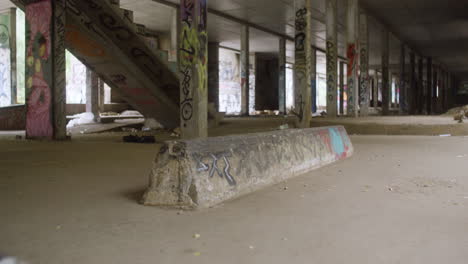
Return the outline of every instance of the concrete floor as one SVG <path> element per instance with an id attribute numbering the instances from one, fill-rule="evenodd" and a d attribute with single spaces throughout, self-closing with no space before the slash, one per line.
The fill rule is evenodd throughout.
<path id="1" fill-rule="evenodd" d="M 468 177 L 467 170 L 468 138 L 458 137 L 356 136 L 352 137 L 357 153 L 350 159 L 312 172 L 289 181 L 207 210 L 178 213 L 178 211 L 140 206 L 137 201 L 147 184 L 147 176 L 156 149 L 155 145 L 120 144 L 118 135 L 75 138 L 72 142 L 53 143 L 0 140 L 0 254 L 17 256 L 31 263 L 255 263 L 345 263 L 349 264 L 378 263 L 439 263 L 463 264 L 468 258 Z M 193 234 L 201 234 L 197 240 Z"/>

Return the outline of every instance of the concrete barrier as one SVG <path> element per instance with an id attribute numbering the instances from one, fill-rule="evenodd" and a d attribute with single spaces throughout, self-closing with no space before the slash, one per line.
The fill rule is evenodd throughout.
<path id="1" fill-rule="evenodd" d="M 346 130 L 341 126 L 317 128 L 283 130 L 264 133 L 239 135 L 201 139 L 186 141 L 169 141 L 164 144 L 157 155 L 150 177 L 149 186 L 142 199 L 143 204 L 148 205 L 165 206 L 183 208 L 206 208 L 227 200 L 255 191 L 262 187 L 274 184 L 317 168 L 351 156 L 353 152 L 353 147 Z"/>

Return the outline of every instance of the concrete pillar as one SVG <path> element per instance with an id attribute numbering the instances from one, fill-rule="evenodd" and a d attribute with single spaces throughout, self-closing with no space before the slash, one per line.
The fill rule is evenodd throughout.
<path id="1" fill-rule="evenodd" d="M 284 38 L 280 38 L 279 41 L 279 54 L 278 59 L 279 69 L 278 80 L 279 84 L 278 85 L 279 110 L 281 114 L 287 114 L 286 105 L 286 39 Z"/>
<path id="2" fill-rule="evenodd" d="M 171 23 L 171 30 L 170 34 L 171 40 L 168 60 L 172 62 L 177 62 L 178 60 L 178 52 L 179 41 L 180 13 L 178 9 L 174 8 L 172 12 Z"/>
<path id="3" fill-rule="evenodd" d="M 208 45 L 208 102 L 214 104 L 216 111 L 219 111 L 219 42 L 209 42 Z"/>
<path id="4" fill-rule="evenodd" d="M 431 114 L 436 114 L 437 112 L 437 101 L 438 83 L 438 71 L 436 66 L 434 64 L 432 70 L 433 74 L 432 85 L 432 89 L 431 108 Z"/>
<path id="5" fill-rule="evenodd" d="M 339 66 L 339 86 L 340 84 L 339 93 L 339 111 L 340 115 L 344 115 L 345 111 L 344 110 L 344 96 L 345 78 L 345 63 L 344 61 L 340 61 Z"/>
<path id="6" fill-rule="evenodd" d="M 94 121 L 98 122 L 99 120 L 100 122 L 99 100 L 99 78 L 96 73 L 94 73 L 91 69 L 87 68 L 86 75 L 86 112 L 88 112 L 93 113 L 94 117 Z"/>
<path id="7" fill-rule="evenodd" d="M 382 111 L 383 115 L 389 115 L 390 100 L 391 84 L 389 68 L 389 31 L 383 28 L 382 35 Z"/>
<path id="8" fill-rule="evenodd" d="M 249 27 L 243 24 L 241 31 L 241 46 L 240 61 L 241 63 L 240 68 L 241 78 L 241 115 L 249 115 L 249 74 L 249 56 L 250 52 L 249 43 Z"/>
<path id="9" fill-rule="evenodd" d="M 348 61 L 347 68 L 347 110 L 347 115 L 349 116 L 358 117 L 359 93 L 358 60 L 359 60 L 357 43 L 358 39 L 358 16 L 359 12 L 358 5 L 358 0 L 348 0 L 347 3 L 346 22 L 347 28 L 347 57 Z"/>
<path id="10" fill-rule="evenodd" d="M 410 55 L 410 88 L 408 92 L 409 111 L 412 116 L 416 113 L 416 105 L 415 101 L 416 93 L 416 79 L 415 75 L 416 73 L 415 56 L 414 52 L 411 52 Z"/>
<path id="11" fill-rule="evenodd" d="M 370 100 L 370 93 L 369 84 L 370 80 L 369 75 L 369 42 L 368 19 L 367 14 L 361 12 L 359 22 L 359 29 L 360 67 L 360 77 L 359 79 L 360 83 L 359 87 L 360 91 L 360 112 L 361 116 L 366 116 L 369 114 Z"/>
<path id="12" fill-rule="evenodd" d="M 399 83 L 400 87 L 399 88 L 399 110 L 400 114 L 406 114 L 408 113 L 407 102 L 407 89 L 405 80 L 406 74 L 406 48 L 404 44 L 401 45 L 400 54 L 400 78 Z"/>
<path id="13" fill-rule="evenodd" d="M 207 104 L 208 98 L 208 83 L 207 52 L 208 48 L 207 25 L 207 0 L 181 0 L 180 9 L 181 28 L 179 50 L 179 68 L 181 73 L 180 80 L 181 97 L 180 102 L 181 135 L 183 139 L 202 138 L 207 136 L 208 110 Z"/>
<path id="14" fill-rule="evenodd" d="M 297 0 L 296 3 L 295 32 L 295 67 L 294 71 L 295 85 L 295 112 L 298 118 L 298 127 L 303 128 L 310 127 L 311 113 L 311 76 L 312 62 L 311 58 L 312 54 L 311 37 L 312 31 L 311 24 L 312 20 L 311 13 L 311 0 Z"/>
<path id="15" fill-rule="evenodd" d="M 417 97 L 417 114 L 422 114 L 423 112 L 423 101 L 424 103 L 423 96 L 423 66 L 423 61 L 422 57 L 419 57 L 418 62 L 418 69 L 417 94 L 416 99 Z"/>
<path id="16" fill-rule="evenodd" d="M 105 93 L 104 84 L 105 84 L 103 80 L 101 79 L 99 79 L 98 86 L 98 99 L 99 97 L 98 104 L 98 109 L 100 113 L 105 112 Z"/>
<path id="17" fill-rule="evenodd" d="M 373 107 L 376 108 L 378 107 L 379 97 L 378 99 L 379 91 L 379 75 L 377 71 L 375 71 L 375 73 L 373 77 L 373 85 L 374 87 L 373 92 L 373 96 L 374 102 Z"/>
<path id="18" fill-rule="evenodd" d="M 326 69 L 327 75 L 327 115 L 330 117 L 337 117 L 337 65 L 337 9 L 337 0 L 326 0 L 326 51 L 327 65 Z M 349 83 L 348 85 L 348 93 L 349 91 Z M 348 103 L 349 101 L 349 93 L 348 95 Z"/>
<path id="19" fill-rule="evenodd" d="M 433 93 L 432 95 L 433 90 L 432 86 L 433 82 L 432 75 L 432 59 L 430 56 L 427 60 L 426 75 L 427 73 L 427 85 L 426 90 L 427 88 L 426 105 L 426 110 L 428 115 L 430 115 L 432 112 L 432 103 Z"/>
<path id="20" fill-rule="evenodd" d="M 311 88 L 311 99 L 312 111 L 313 113 L 317 112 L 317 51 L 316 49 L 312 47 L 311 50 L 310 60 Z"/>
<path id="21" fill-rule="evenodd" d="M 16 41 L 16 8 L 11 8 L 10 11 L 10 25 L 9 29 L 10 43 L 10 66 L 11 72 L 10 70 L 11 78 L 11 104 L 17 104 L 17 59 L 16 54 L 17 56 Z"/>
<path id="22" fill-rule="evenodd" d="M 66 133 L 66 104 L 65 71 L 65 1 L 61 0 L 45 0 L 26 5 L 26 20 L 27 28 L 26 51 L 27 55 L 26 76 L 27 94 L 26 137 L 33 139 L 48 139 L 63 140 L 67 138 Z"/>

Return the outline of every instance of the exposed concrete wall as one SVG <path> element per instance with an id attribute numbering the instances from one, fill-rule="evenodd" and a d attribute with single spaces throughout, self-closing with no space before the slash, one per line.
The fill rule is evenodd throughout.
<path id="1" fill-rule="evenodd" d="M 143 203 L 147 205 L 170 206 L 188 208 L 205 208 L 236 197 L 252 192 L 265 186 L 281 182 L 287 179 L 307 172 L 311 170 L 351 156 L 353 152 L 353 147 L 344 127 L 339 126 L 310 129 L 303 129 L 285 130 L 263 133 L 211 138 L 186 141 L 170 141 L 165 143 L 157 154 L 151 174 L 149 187 L 143 197 Z"/>

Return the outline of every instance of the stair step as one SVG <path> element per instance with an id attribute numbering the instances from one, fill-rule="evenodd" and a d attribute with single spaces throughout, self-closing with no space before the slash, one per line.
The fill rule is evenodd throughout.
<path id="1" fill-rule="evenodd" d="M 120 8 L 121 11 L 124 18 L 129 21 L 129 22 L 134 23 L 134 12 L 131 10 Z"/>

